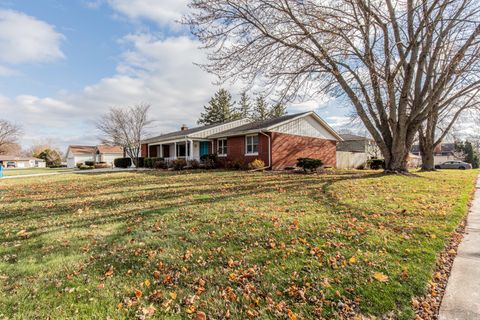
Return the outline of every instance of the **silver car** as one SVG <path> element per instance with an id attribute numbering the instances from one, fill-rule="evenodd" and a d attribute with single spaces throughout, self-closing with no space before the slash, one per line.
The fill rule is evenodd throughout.
<path id="1" fill-rule="evenodd" d="M 436 169 L 459 169 L 463 170 L 468 169 L 472 169 L 472 165 L 468 163 L 461 161 L 446 161 L 446 162 L 436 165 L 435 166 Z"/>

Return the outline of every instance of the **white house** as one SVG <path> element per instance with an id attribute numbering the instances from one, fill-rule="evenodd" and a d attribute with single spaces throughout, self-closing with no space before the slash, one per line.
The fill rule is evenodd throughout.
<path id="1" fill-rule="evenodd" d="M 66 154 L 67 164 L 67 168 L 72 168 L 76 167 L 78 163 L 83 163 L 90 161 L 99 163 L 100 162 L 104 163 L 113 164 L 114 159 L 123 157 L 124 153 L 122 148 L 117 146 L 102 145 L 92 146 L 83 146 L 73 145 L 69 146 Z"/>
<path id="2" fill-rule="evenodd" d="M 1 155 L 0 158 L 0 165 L 2 165 L 7 168 L 45 168 L 46 164 L 45 160 L 36 158 L 22 157 L 13 156 L 9 155 Z"/>

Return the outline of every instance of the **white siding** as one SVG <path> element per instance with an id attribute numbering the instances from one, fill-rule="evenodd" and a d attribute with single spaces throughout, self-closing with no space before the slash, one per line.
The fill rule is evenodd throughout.
<path id="1" fill-rule="evenodd" d="M 361 167 L 365 167 L 368 157 L 367 153 L 353 152 L 337 151 L 336 156 L 336 168 L 339 169 L 356 169 Z"/>
<path id="2" fill-rule="evenodd" d="M 239 120 L 230 122 L 225 124 L 221 124 L 212 128 L 199 132 L 189 135 L 189 137 L 201 138 L 205 138 L 211 135 L 240 126 L 248 123 L 252 121 L 245 119 L 241 119 Z"/>
<path id="3" fill-rule="evenodd" d="M 337 140 L 337 138 L 333 135 L 322 125 L 310 115 L 308 116 L 299 118 L 280 125 L 276 127 L 272 128 L 272 131 L 277 132 L 288 134 L 326 139 L 331 140 Z"/>
<path id="4" fill-rule="evenodd" d="M 102 162 L 106 162 L 106 163 L 110 164 L 114 163 L 114 160 L 118 158 L 122 158 L 123 156 L 123 154 L 101 154 L 101 158 Z"/>
<path id="5" fill-rule="evenodd" d="M 85 163 L 85 161 L 94 161 L 94 156 L 92 153 L 91 155 L 87 154 L 84 154 L 80 155 L 75 155 L 72 157 L 71 155 L 68 159 L 67 157 L 67 166 L 68 168 L 72 168 L 76 167 L 77 163 Z"/>

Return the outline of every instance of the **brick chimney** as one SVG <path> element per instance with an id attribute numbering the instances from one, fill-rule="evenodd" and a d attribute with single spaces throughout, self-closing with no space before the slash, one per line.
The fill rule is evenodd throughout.
<path id="1" fill-rule="evenodd" d="M 183 124 L 181 128 L 181 132 L 182 131 L 188 130 L 188 126 L 187 128 L 186 124 Z"/>

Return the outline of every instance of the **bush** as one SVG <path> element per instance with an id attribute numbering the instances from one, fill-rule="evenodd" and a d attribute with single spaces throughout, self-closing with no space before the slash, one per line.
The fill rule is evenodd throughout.
<path id="1" fill-rule="evenodd" d="M 173 160 L 171 163 L 172 168 L 177 171 L 183 170 L 187 165 L 187 164 L 186 160 L 182 159 L 175 159 L 177 160 Z"/>
<path id="2" fill-rule="evenodd" d="M 127 168 L 131 167 L 132 163 L 132 160 L 129 158 L 118 158 L 114 160 L 114 163 L 115 167 L 122 168 Z"/>
<path id="3" fill-rule="evenodd" d="M 252 170 L 261 169 L 261 168 L 265 168 L 265 162 L 259 159 L 256 159 L 254 160 L 248 164 L 248 168 Z"/>
<path id="4" fill-rule="evenodd" d="M 140 168 L 144 168 L 145 166 L 145 159 L 144 157 L 140 157 L 138 158 L 138 162 L 136 166 L 136 167 Z"/>
<path id="5" fill-rule="evenodd" d="M 385 160 L 383 159 L 372 159 L 367 162 L 367 167 L 373 170 L 385 169 Z"/>
<path id="6" fill-rule="evenodd" d="M 165 161 L 161 158 L 155 158 L 152 163 L 152 168 L 157 169 L 167 169 L 168 167 Z"/>
<path id="7" fill-rule="evenodd" d="M 94 166 L 90 166 L 85 164 L 81 164 L 78 168 L 81 170 L 88 170 L 95 169 L 95 167 Z"/>
<path id="8" fill-rule="evenodd" d="M 309 169 L 310 172 L 313 172 L 323 165 L 323 164 L 322 160 L 318 159 L 308 158 L 301 158 L 297 159 L 297 167 L 299 167 L 303 169 L 306 173 Z"/>
<path id="9" fill-rule="evenodd" d="M 245 163 L 243 161 L 236 159 L 238 160 L 229 161 L 226 163 L 226 167 L 229 169 L 236 170 L 241 170 L 246 169 Z"/>
<path id="10" fill-rule="evenodd" d="M 195 160 L 191 160 L 189 163 L 190 167 L 193 169 L 198 169 L 200 168 L 200 164 L 199 161 L 194 159 Z"/>
<path id="11" fill-rule="evenodd" d="M 94 166 L 95 169 L 102 169 L 111 168 L 111 165 L 110 165 L 106 163 L 96 163 Z"/>
<path id="12" fill-rule="evenodd" d="M 85 161 L 85 165 L 88 166 L 94 166 L 95 165 L 95 161 Z"/>
<path id="13" fill-rule="evenodd" d="M 295 167 L 291 166 L 288 166 L 283 169 L 287 171 L 295 170 Z"/>
<path id="14" fill-rule="evenodd" d="M 218 159 L 216 154 L 206 154 L 208 155 L 204 155 L 200 158 L 203 163 L 204 163 L 206 169 L 214 169 L 218 167 Z"/>

